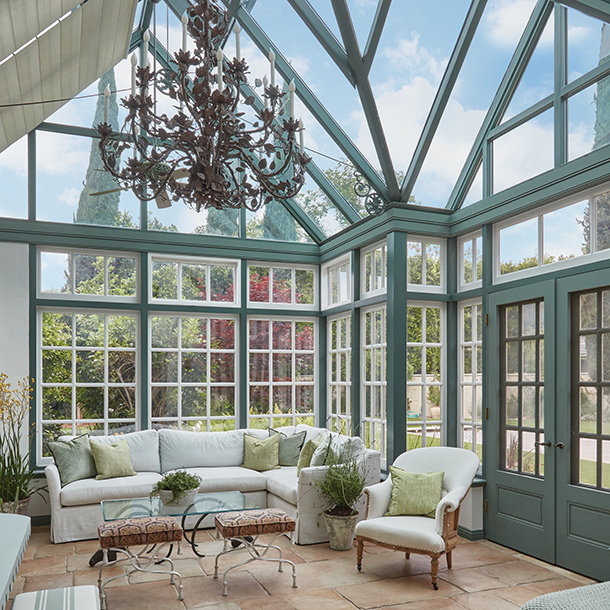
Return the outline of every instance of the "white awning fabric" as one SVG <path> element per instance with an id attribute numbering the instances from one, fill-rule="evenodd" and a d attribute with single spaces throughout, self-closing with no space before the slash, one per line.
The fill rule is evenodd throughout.
<path id="1" fill-rule="evenodd" d="M 82 91 L 127 55 L 129 48 L 137 0 L 12 0 L 1 0 L 0 8 L 0 152 L 37 126 L 72 98 Z M 62 99 L 67 101 L 28 104 L 28 103 Z"/>

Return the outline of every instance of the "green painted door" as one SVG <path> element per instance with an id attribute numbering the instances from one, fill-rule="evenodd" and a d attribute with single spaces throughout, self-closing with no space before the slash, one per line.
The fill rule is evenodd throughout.
<path id="1" fill-rule="evenodd" d="M 549 337 L 549 322 L 554 320 L 553 282 L 542 282 L 533 287 L 504 290 L 490 294 L 487 301 L 488 323 L 486 330 L 486 402 L 487 411 L 485 442 L 486 512 L 486 534 L 489 539 L 546 561 L 555 562 L 555 495 L 554 472 L 555 463 L 554 410 L 545 407 L 553 402 L 553 393 L 546 382 L 553 366 L 554 343 L 552 330 Z"/>

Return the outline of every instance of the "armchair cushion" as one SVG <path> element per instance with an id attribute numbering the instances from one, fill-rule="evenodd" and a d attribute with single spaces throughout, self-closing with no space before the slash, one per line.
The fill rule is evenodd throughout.
<path id="1" fill-rule="evenodd" d="M 441 499 L 444 472 L 412 473 L 394 466 L 389 466 L 392 479 L 392 493 L 386 516 L 407 515 L 422 515 L 430 517 L 434 517 L 438 505 Z"/>
<path id="2" fill-rule="evenodd" d="M 436 531 L 435 520 L 427 517 L 419 516 L 390 516 L 373 519 L 366 519 L 357 524 L 355 532 L 357 536 L 361 536 L 390 546 L 394 546 L 437 553 L 442 553 L 445 549 L 445 541 Z"/>

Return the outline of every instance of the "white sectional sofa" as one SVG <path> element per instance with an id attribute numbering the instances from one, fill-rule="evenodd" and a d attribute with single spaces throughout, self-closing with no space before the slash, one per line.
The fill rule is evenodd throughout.
<path id="1" fill-rule="evenodd" d="M 260 438 L 267 438 L 267 430 L 237 430 L 221 432 L 195 432 L 163 429 L 140 431 L 119 436 L 93 437 L 96 441 L 111 444 L 123 439 L 127 440 L 133 467 L 137 474 L 133 476 L 101 480 L 90 478 L 72 482 L 62 488 L 58 469 L 53 462 L 44 469 L 48 484 L 51 512 L 51 537 L 54 543 L 97 538 L 97 526 L 103 522 L 100 501 L 108 499 L 134 498 L 148 496 L 154 483 L 167 471 L 182 468 L 202 476 L 200 492 L 241 491 L 259 506 L 280 508 L 296 518 L 297 524 L 294 540 L 297 544 L 310 544 L 327 541 L 328 537 L 322 515 L 324 504 L 313 483 L 325 470 L 324 466 L 302 468 L 298 479 L 295 466 L 260 472 L 244 468 L 244 432 Z M 366 449 L 364 460 L 368 484 L 378 483 L 380 479 L 380 452 Z M 288 435 L 305 430 L 307 434 L 305 442 L 326 431 L 322 428 L 300 425 L 278 429 Z M 213 515 L 203 521 L 202 527 L 213 527 Z M 364 519 L 363 500 L 359 517 Z"/>

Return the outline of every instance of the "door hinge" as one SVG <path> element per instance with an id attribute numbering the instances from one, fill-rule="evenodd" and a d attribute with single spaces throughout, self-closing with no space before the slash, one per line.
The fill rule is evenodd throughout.
<path id="1" fill-rule="evenodd" d="M 484 505 L 484 511 L 487 512 L 488 512 L 489 504 L 488 505 L 488 500 L 485 500 Z"/>
<path id="2" fill-rule="evenodd" d="M 489 324 L 489 314 L 486 313 L 485 316 L 485 326 L 488 326 Z"/>
<path id="3" fill-rule="evenodd" d="M 486 406 L 485 411 L 485 419 L 488 420 L 489 410 Z"/>

